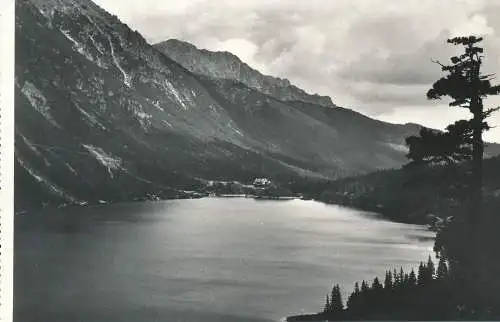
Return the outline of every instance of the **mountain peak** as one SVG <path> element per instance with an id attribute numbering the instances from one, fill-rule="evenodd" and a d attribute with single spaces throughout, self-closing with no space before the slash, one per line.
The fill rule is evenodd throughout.
<path id="1" fill-rule="evenodd" d="M 238 57 L 232 53 L 227 51 L 213 51 L 199 48 L 188 42 L 176 39 L 169 39 L 169 40 L 156 44 L 155 47 L 169 57 L 187 69 L 194 73 L 218 79 L 230 79 L 238 81 L 254 89 L 283 101 L 301 101 L 329 107 L 335 107 L 330 97 L 314 94 L 310 94 L 292 84 L 286 79 L 265 75 L 250 66 L 244 62 Z"/>

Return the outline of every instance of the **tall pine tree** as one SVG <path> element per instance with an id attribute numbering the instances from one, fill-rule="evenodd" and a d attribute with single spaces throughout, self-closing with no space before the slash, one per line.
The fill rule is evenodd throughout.
<path id="1" fill-rule="evenodd" d="M 393 283 L 392 274 L 390 270 L 388 271 L 386 271 L 386 273 L 384 281 L 384 289 L 388 290 L 392 290 L 393 286 Z"/>
<path id="2" fill-rule="evenodd" d="M 398 288 L 400 286 L 401 282 L 399 276 L 399 275 L 396 270 L 395 268 L 393 271 L 394 284 L 393 282 L 393 284 L 394 288 Z"/>
<path id="3" fill-rule="evenodd" d="M 417 284 L 417 280 L 416 275 L 414 270 L 412 269 L 409 275 L 409 285 L 412 286 L 416 285 Z"/>
<path id="4" fill-rule="evenodd" d="M 450 106 L 467 109 L 472 115 L 471 120 L 462 120 L 448 127 L 447 132 L 443 135 L 430 131 L 422 131 L 420 137 L 411 137 L 406 140 L 410 150 L 408 157 L 414 161 L 420 161 L 429 155 L 434 156 L 453 156 L 457 153 L 464 156 L 471 155 L 472 159 L 472 175 L 470 196 L 471 202 L 468 221 L 474 231 L 481 220 L 482 187 L 483 177 L 482 168 L 484 147 L 483 132 L 491 128 L 485 121 L 491 114 L 500 109 L 500 106 L 484 110 L 483 99 L 491 95 L 500 95 L 500 86 L 491 84 L 491 75 L 485 75 L 481 73 L 481 69 L 484 57 L 482 48 L 477 45 L 482 41 L 481 37 L 471 36 L 467 37 L 457 37 L 447 40 L 450 44 L 464 47 L 464 53 L 450 58 L 452 64 L 446 65 L 436 61 L 446 75 L 435 82 L 426 94 L 428 99 L 435 100 L 447 96 L 451 98 Z"/>
<path id="5" fill-rule="evenodd" d="M 379 277 L 375 277 L 372 284 L 372 289 L 376 291 L 379 291 L 383 289 L 383 287 L 378 278 Z"/>
<path id="6" fill-rule="evenodd" d="M 425 284 L 425 267 L 423 263 L 421 262 L 420 262 L 418 270 L 417 283 L 417 285 L 422 286 Z"/>
<path id="7" fill-rule="evenodd" d="M 342 312 L 344 308 L 340 289 L 340 287 L 337 283 L 337 285 L 333 286 L 331 294 L 330 303 L 330 312 Z"/>
<path id="8" fill-rule="evenodd" d="M 446 262 L 446 260 L 441 256 L 439 261 L 436 276 L 438 280 L 445 280 L 448 275 L 448 268 Z"/>
<path id="9" fill-rule="evenodd" d="M 435 273 L 435 266 L 430 255 L 429 255 L 427 264 L 426 269 L 426 280 L 430 282 L 434 279 Z"/>
<path id="10" fill-rule="evenodd" d="M 404 272 L 402 267 L 400 267 L 400 271 L 398 277 L 399 280 L 401 285 L 404 285 Z"/>

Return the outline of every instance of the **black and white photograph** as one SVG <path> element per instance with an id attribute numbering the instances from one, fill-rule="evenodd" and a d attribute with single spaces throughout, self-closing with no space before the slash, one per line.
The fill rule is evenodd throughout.
<path id="1" fill-rule="evenodd" d="M 2 279 L 1 302 L 12 294 L 11 313 L 14 322 L 209 322 L 408 321 L 500 320 L 500 1 L 490 0 L 163 0 L 12 0 L 13 60 L 1 62 L 10 68 L 12 85 L 2 88 L 2 123 L 9 122 L 13 131 L 2 130 L 1 160 L 10 160 L 12 167 L 2 168 L 2 193 L 12 196 L 13 209 L 2 206 L 2 235 L 13 228 L 12 248 L 2 236 Z M 3 99 L 8 94 L 14 98 L 9 106 Z M 10 108 L 13 117 L 4 117 Z"/>

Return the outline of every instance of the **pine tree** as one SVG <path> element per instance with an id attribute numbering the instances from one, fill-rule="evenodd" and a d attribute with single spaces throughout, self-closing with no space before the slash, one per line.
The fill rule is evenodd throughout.
<path id="1" fill-rule="evenodd" d="M 401 282 L 399 278 L 399 274 L 397 272 L 395 268 L 393 271 L 394 284 L 394 288 L 398 288 L 400 286 Z"/>
<path id="2" fill-rule="evenodd" d="M 427 94 L 428 99 L 440 99 L 448 95 L 452 100 L 449 105 L 465 109 L 472 114 L 472 118 L 463 122 L 463 127 L 459 130 L 464 133 L 462 140 L 464 144 L 472 148 L 472 161 L 466 166 L 471 168 L 467 175 L 469 192 L 464 201 L 468 206 L 465 212 L 467 220 L 456 220 L 456 224 L 449 227 L 448 236 L 439 246 L 441 253 L 445 253 L 448 258 L 453 260 L 453 274 L 461 279 L 466 293 L 478 303 L 493 296 L 484 292 L 496 278 L 494 270 L 488 270 L 491 253 L 487 250 L 489 234 L 484 233 L 492 230 L 488 226 L 489 218 L 485 217 L 486 213 L 483 204 L 483 168 L 484 148 L 483 133 L 491 128 L 486 121 L 494 112 L 498 111 L 500 107 L 486 109 L 482 102 L 490 96 L 500 94 L 500 85 L 491 85 L 492 75 L 485 75 L 481 70 L 483 63 L 483 49 L 478 44 L 484 39 L 480 37 L 470 36 L 468 37 L 457 37 L 447 40 L 450 44 L 463 47 L 463 54 L 458 55 L 450 58 L 452 64 L 446 65 L 437 62 L 446 75 L 435 82 Z M 467 242 L 463 242 L 464 238 Z"/>
<path id="3" fill-rule="evenodd" d="M 331 292 L 330 301 L 330 312 L 334 312 L 337 305 L 337 296 L 336 285 L 334 285 Z"/>
<path id="4" fill-rule="evenodd" d="M 410 285 L 409 284 L 409 275 L 410 274 L 406 273 L 404 275 L 404 283 L 402 283 L 406 286 Z"/>
<path id="5" fill-rule="evenodd" d="M 356 304 L 357 296 L 355 292 L 353 291 L 349 296 L 347 300 L 347 309 L 349 310 L 353 310 L 354 307 L 355 309 Z"/>
<path id="6" fill-rule="evenodd" d="M 420 262 L 419 269 L 418 267 L 417 285 L 421 286 L 424 285 L 425 281 L 425 268 L 423 262 Z"/>
<path id="7" fill-rule="evenodd" d="M 416 285 L 417 284 L 417 280 L 416 275 L 414 270 L 412 269 L 409 275 L 409 285 L 412 286 Z"/>
<path id="8" fill-rule="evenodd" d="M 359 283 L 357 282 L 355 282 L 354 289 L 350 296 L 348 298 L 347 303 L 347 307 L 348 309 L 352 309 L 357 306 L 356 305 L 358 301 L 360 293 Z"/>
<path id="9" fill-rule="evenodd" d="M 368 285 L 365 280 L 363 280 L 361 286 L 361 294 L 365 294 L 367 293 L 369 289 Z"/>
<path id="10" fill-rule="evenodd" d="M 330 308 L 331 306 L 330 312 L 339 312 L 343 311 L 344 308 L 340 289 L 340 288 L 338 284 L 333 287 L 331 294 L 330 304 Z"/>
<path id="11" fill-rule="evenodd" d="M 427 279 L 428 281 L 432 281 L 434 279 L 435 273 L 435 266 L 432 260 L 430 255 L 429 254 L 427 265 Z"/>
<path id="12" fill-rule="evenodd" d="M 399 277 L 398 278 L 400 282 L 401 285 L 404 285 L 404 272 L 402 267 L 400 267 Z"/>
<path id="13" fill-rule="evenodd" d="M 378 278 L 379 277 L 375 277 L 372 284 L 372 289 L 378 291 L 382 290 L 383 288 L 383 287 Z"/>
<path id="14" fill-rule="evenodd" d="M 326 295 L 326 301 L 324 309 L 324 312 L 330 312 L 331 308 L 331 306 L 328 293 Z"/>
<path id="15" fill-rule="evenodd" d="M 386 271 L 386 273 L 384 283 L 384 289 L 388 290 L 392 290 L 393 286 L 392 274 L 390 270 L 388 271 Z"/>
<path id="16" fill-rule="evenodd" d="M 406 138 L 406 143 L 409 147 L 409 152 L 406 156 L 413 160 L 409 165 L 418 165 L 438 163 L 454 164 L 461 161 L 470 160 L 472 156 L 472 150 L 465 144 L 466 140 L 467 128 L 464 124 L 465 120 L 461 120 L 448 126 L 444 132 L 426 128 L 421 129 L 418 136 L 413 136 Z"/>
<path id="17" fill-rule="evenodd" d="M 448 268 L 446 262 L 446 261 L 443 256 L 441 256 L 438 264 L 437 275 L 436 279 L 437 278 L 439 280 L 443 280 L 447 277 L 448 273 Z"/>
<path id="18" fill-rule="evenodd" d="M 435 100 L 447 96 L 451 98 L 450 106 L 466 109 L 473 117 L 468 120 L 461 120 L 449 126 L 444 134 L 429 130 L 421 131 L 421 135 L 407 138 L 407 142 L 410 151 L 408 157 L 415 163 L 423 163 L 449 159 L 453 162 L 465 159 L 472 159 L 472 166 L 469 197 L 468 224 L 472 245 L 477 245 L 476 248 L 480 248 L 478 232 L 482 222 L 482 211 L 481 207 L 482 201 L 483 167 L 484 149 L 483 132 L 491 128 L 485 120 L 497 111 L 500 107 L 485 109 L 482 101 L 489 96 L 500 94 L 500 85 L 491 85 L 492 75 L 484 75 L 481 71 L 483 60 L 483 49 L 477 45 L 484 39 L 480 37 L 470 36 L 468 37 L 456 37 L 448 40 L 449 45 L 464 46 L 464 53 L 460 55 L 451 57 L 451 65 L 445 65 L 436 60 L 436 62 L 446 74 L 434 83 L 427 93 L 427 99 Z M 474 265 L 474 259 L 470 259 L 470 264 Z"/>
<path id="19" fill-rule="evenodd" d="M 336 312 L 342 312 L 344 310 L 344 306 L 341 291 L 339 285 L 337 285 L 337 299 L 338 303 Z"/>

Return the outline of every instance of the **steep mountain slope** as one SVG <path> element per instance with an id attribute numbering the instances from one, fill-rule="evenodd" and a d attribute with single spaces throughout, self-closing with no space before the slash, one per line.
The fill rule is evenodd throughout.
<path id="1" fill-rule="evenodd" d="M 112 200 L 125 200 L 151 192 L 167 191 L 168 195 L 177 196 L 183 192 L 173 191 L 168 187 L 185 187 L 193 184 L 196 177 L 209 175 L 213 178 L 230 177 L 241 179 L 241 174 L 256 175 L 257 156 L 229 116 L 212 98 L 195 76 L 147 44 L 144 39 L 90 1 L 40 1 L 16 1 L 16 172 L 18 204 L 38 202 L 48 199 L 44 195 L 55 196 L 57 200 L 83 201 Z M 286 174 L 292 172 L 273 159 L 265 159 L 264 162 L 270 172 Z M 244 172 L 241 160 L 244 156 L 247 164 Z"/>
<path id="2" fill-rule="evenodd" d="M 342 140 L 332 137 L 334 141 L 333 151 L 342 152 L 342 157 L 352 166 L 360 161 L 347 155 L 357 152 L 364 155 L 369 154 L 374 158 L 372 165 L 360 164 L 361 171 L 369 171 L 374 169 L 391 167 L 407 161 L 401 154 L 406 151 L 403 138 L 417 133 L 422 126 L 412 123 L 397 125 L 375 120 L 353 111 L 334 105 L 329 97 L 309 94 L 293 85 L 287 80 L 265 75 L 253 69 L 234 55 L 228 52 L 213 52 L 205 49 L 201 49 L 187 42 L 175 39 L 170 39 L 153 46 L 192 72 L 211 80 L 219 87 L 219 91 L 231 96 L 233 101 L 240 83 L 293 107 L 306 115 L 326 124 L 342 136 Z M 486 147 L 485 154 L 488 158 L 500 154 L 500 144 L 490 144 Z M 240 95 L 238 106 L 249 105 Z M 393 149 L 383 149 L 384 145 Z M 340 148 L 345 143 L 345 149 Z M 386 164 L 381 166 L 384 159 Z M 245 111 L 250 108 L 246 106 Z"/>
<path id="3" fill-rule="evenodd" d="M 406 162 L 404 142 L 404 136 L 415 133 L 403 126 L 375 121 L 355 112 L 338 107 L 331 108 L 299 101 L 284 102 L 247 87 L 243 84 L 231 79 L 214 79 L 203 76 L 205 86 L 241 129 L 256 141 L 262 143 L 261 149 L 265 149 L 273 157 L 289 164 L 334 178 L 345 175 L 370 171 L 374 169 L 397 167 Z"/>
<path id="4" fill-rule="evenodd" d="M 202 75 L 185 67 L 147 43 L 142 36 L 89 0 L 17 0 L 16 5 L 16 205 L 21 208 L 48 203 L 93 203 L 159 197 L 181 197 L 190 195 L 189 191 L 200 189 L 209 180 L 228 180 L 249 181 L 258 176 L 268 176 L 279 182 L 287 182 L 300 177 L 328 179 L 402 165 L 405 161 L 404 137 L 417 132 L 419 127 L 415 125 L 396 125 L 373 120 L 353 111 L 334 106 L 318 96 L 310 95 L 284 81 L 265 76 L 253 70 L 244 72 L 248 77 L 231 78 L 227 69 L 237 60 L 234 55 L 222 54 L 228 61 L 218 61 L 219 74 Z"/>

